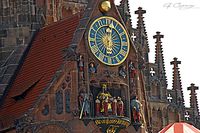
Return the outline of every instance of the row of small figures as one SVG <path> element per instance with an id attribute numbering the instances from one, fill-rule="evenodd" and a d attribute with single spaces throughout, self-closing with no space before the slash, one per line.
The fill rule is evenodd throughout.
<path id="1" fill-rule="evenodd" d="M 108 98 L 108 96 L 106 99 L 100 100 L 98 96 L 97 97 L 95 101 L 95 110 L 96 116 L 104 116 L 106 117 L 111 115 L 114 116 L 119 116 L 123 117 L 124 115 L 124 103 L 121 98 L 122 97 L 112 97 Z"/>

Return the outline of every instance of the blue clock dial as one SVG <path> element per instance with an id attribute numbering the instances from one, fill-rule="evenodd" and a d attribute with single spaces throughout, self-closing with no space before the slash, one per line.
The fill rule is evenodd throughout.
<path id="1" fill-rule="evenodd" d="M 123 26 L 115 19 L 111 17 L 101 17 L 97 19 L 91 24 L 88 37 L 89 46 L 92 52 L 98 60 L 105 64 L 110 65 L 118 65 L 122 63 L 126 58 L 128 54 L 129 50 L 129 41 L 127 33 Z"/>

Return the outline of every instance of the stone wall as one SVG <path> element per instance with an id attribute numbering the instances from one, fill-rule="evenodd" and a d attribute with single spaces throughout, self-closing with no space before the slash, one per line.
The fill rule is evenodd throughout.
<path id="1" fill-rule="evenodd" d="M 42 8 L 36 6 L 35 0 L 3 0 L 1 1 L 0 2 L 0 97 L 2 96 L 10 80 L 16 69 L 23 54 L 31 40 L 34 34 L 44 23 L 43 16 L 44 12 Z"/>

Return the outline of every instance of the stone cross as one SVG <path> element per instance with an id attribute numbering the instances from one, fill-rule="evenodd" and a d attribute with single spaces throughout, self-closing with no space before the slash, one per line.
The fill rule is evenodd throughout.
<path id="1" fill-rule="evenodd" d="M 185 112 L 185 119 L 188 121 L 190 117 L 189 113 L 187 112 Z"/>
<path id="2" fill-rule="evenodd" d="M 171 94 L 168 94 L 167 100 L 171 103 L 173 98 L 172 99 Z"/>
<path id="3" fill-rule="evenodd" d="M 164 38 L 164 35 L 161 35 L 160 32 L 157 31 L 156 33 L 157 34 L 152 37 L 157 40 L 155 41 L 157 42 L 161 42 L 161 38 Z"/>
<path id="4" fill-rule="evenodd" d="M 155 72 L 153 68 L 150 68 L 150 75 L 153 77 L 155 74 Z"/>
<path id="5" fill-rule="evenodd" d="M 200 89 L 196 86 L 194 86 L 196 85 L 192 83 L 190 87 L 187 88 L 187 90 L 191 90 L 191 94 L 194 95 L 196 94 L 196 90 Z"/>
<path id="6" fill-rule="evenodd" d="M 174 61 L 170 62 L 171 65 L 175 65 L 173 66 L 177 68 L 179 63 L 180 65 L 181 63 L 181 61 L 178 61 L 176 57 L 175 56 Z"/>
<path id="7" fill-rule="evenodd" d="M 145 15 L 146 11 L 147 10 L 142 10 L 142 7 L 139 7 L 137 11 L 135 11 L 135 14 L 138 14 L 139 16 L 143 16 L 144 13 Z"/>

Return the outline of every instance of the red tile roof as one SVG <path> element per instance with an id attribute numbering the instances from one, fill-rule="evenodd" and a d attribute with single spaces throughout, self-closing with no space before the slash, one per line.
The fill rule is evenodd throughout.
<path id="1" fill-rule="evenodd" d="M 71 43 L 73 35 L 80 20 L 79 15 L 76 15 L 71 17 L 42 28 L 37 34 L 27 55 L 24 61 L 22 66 L 17 74 L 16 78 L 13 83 L 5 99 L 4 103 L 0 109 L 0 129 L 2 124 L 4 128 L 11 125 L 15 119 L 19 117 L 31 108 L 38 97 L 42 93 L 44 89 L 50 82 L 55 73 L 59 68 L 63 62 L 63 49 L 67 47 Z M 16 100 L 14 99 L 21 95 L 26 92 L 26 94 L 22 100 Z"/>

